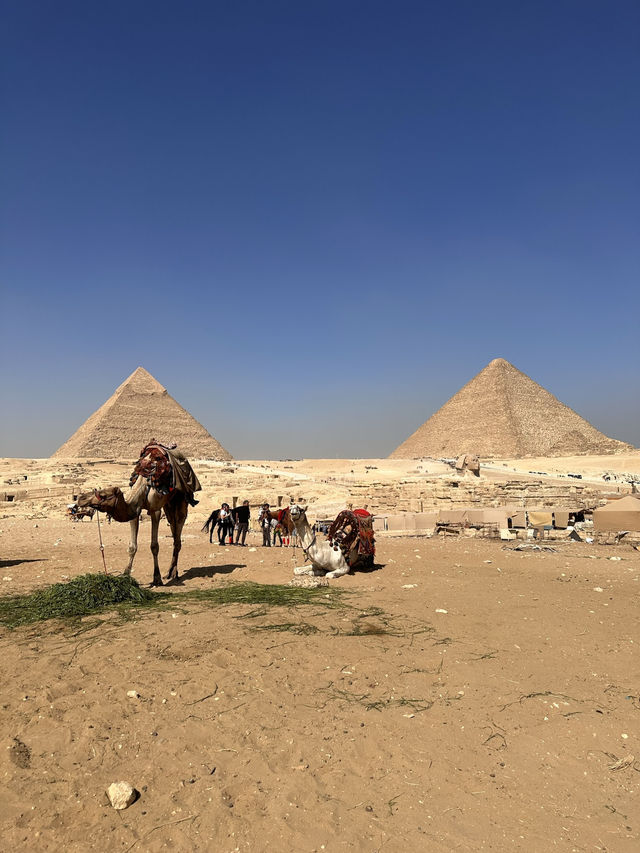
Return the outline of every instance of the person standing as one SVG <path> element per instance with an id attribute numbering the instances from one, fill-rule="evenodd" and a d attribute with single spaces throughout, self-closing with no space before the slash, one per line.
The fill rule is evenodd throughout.
<path id="1" fill-rule="evenodd" d="M 270 534 L 271 536 L 271 514 L 268 502 L 264 503 L 261 510 L 258 520 L 262 530 L 263 538 L 263 547 L 271 547 Z"/>
<path id="2" fill-rule="evenodd" d="M 228 503 L 223 503 L 218 516 L 218 531 L 219 545 L 224 545 L 226 541 L 226 538 L 229 534 L 233 539 L 233 519 L 230 508 Z"/>
<path id="3" fill-rule="evenodd" d="M 277 518 L 272 518 L 271 525 L 273 533 L 273 547 L 277 546 L 276 545 L 276 538 L 279 538 L 279 543 L 281 548 L 283 546 L 282 527 Z"/>
<path id="4" fill-rule="evenodd" d="M 247 533 L 249 527 L 250 513 L 250 508 L 249 501 L 245 500 L 241 506 L 235 508 L 234 513 L 236 522 L 235 539 L 235 544 L 237 545 L 244 546 Z"/>

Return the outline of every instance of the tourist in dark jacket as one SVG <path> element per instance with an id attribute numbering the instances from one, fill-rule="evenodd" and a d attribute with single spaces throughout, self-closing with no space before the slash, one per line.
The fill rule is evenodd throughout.
<path id="1" fill-rule="evenodd" d="M 235 544 L 237 545 L 244 546 L 250 518 L 250 510 L 249 501 L 245 500 L 241 506 L 235 508 L 233 512 L 234 514 L 236 524 L 235 531 Z"/>

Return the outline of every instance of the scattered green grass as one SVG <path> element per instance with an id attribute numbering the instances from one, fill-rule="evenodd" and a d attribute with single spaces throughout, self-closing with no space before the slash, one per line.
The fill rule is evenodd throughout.
<path id="1" fill-rule="evenodd" d="M 371 698 L 370 693 L 358 694 L 342 689 L 336 688 L 332 688 L 326 691 L 331 699 L 362 705 L 367 711 L 375 710 L 380 712 L 387 709 L 397 707 L 406 707 L 417 713 L 429 710 L 434 705 L 434 701 L 422 698 L 392 697 Z"/>
<path id="2" fill-rule="evenodd" d="M 268 624 L 255 626 L 252 630 L 259 631 L 286 631 L 300 635 L 308 635 L 318 633 L 320 629 L 311 624 L 303 622 L 293 623 L 295 622 L 285 622 L 287 623 L 273 624 Z"/>
<path id="3" fill-rule="evenodd" d="M 345 606 L 341 599 L 350 594 L 348 591 L 335 588 L 322 587 L 310 588 L 263 584 L 246 582 L 222 586 L 206 590 L 194 590 L 182 593 L 165 593 L 164 595 L 182 602 L 202 601 L 211 604 L 243 604 L 294 607 L 300 605 L 321 605 L 329 610 Z"/>
<path id="4" fill-rule="evenodd" d="M 86 574 L 64 583 L 59 583 L 29 594 L 0 597 L 0 624 L 10 628 L 52 619 L 77 620 L 100 611 L 116 609 L 123 618 L 146 609 L 170 609 L 192 603 L 201 603 L 208 606 L 243 604 L 255 606 L 270 606 L 295 607 L 305 605 L 321 606 L 327 610 L 346 606 L 341 599 L 349 593 L 343 590 L 323 588 L 306 588 L 250 583 L 231 584 L 204 590 L 166 592 L 144 589 L 131 577 L 120 575 Z M 257 615 L 259 611 L 253 610 L 250 615 Z"/>

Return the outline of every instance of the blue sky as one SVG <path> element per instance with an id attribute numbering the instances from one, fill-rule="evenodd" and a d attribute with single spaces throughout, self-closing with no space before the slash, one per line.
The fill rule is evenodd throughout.
<path id="1" fill-rule="evenodd" d="M 0 456 L 48 456 L 141 364 L 237 457 L 387 455 L 493 357 L 505 357 L 606 433 L 640 446 L 638 86 L 640 82 L 640 6 L 634 2 L 493 2 L 278 1 L 270 2 L 23 2 L 5 5 L 2 40 L 2 242 Z"/>

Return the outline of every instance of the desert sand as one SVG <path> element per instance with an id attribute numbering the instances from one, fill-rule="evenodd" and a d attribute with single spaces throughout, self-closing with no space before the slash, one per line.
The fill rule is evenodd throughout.
<path id="1" fill-rule="evenodd" d="M 107 612 L 74 625 L 50 623 L 0 632 L 2 667 L 1 832 L 5 849 L 63 851 L 386 851 L 637 851 L 639 844 L 640 701 L 638 677 L 640 553 L 629 545 L 603 546 L 581 542 L 552 542 L 553 551 L 515 552 L 511 541 L 378 536 L 376 569 L 328 582 L 348 592 L 344 608 L 300 607 L 294 609 L 191 605 L 147 613 L 126 622 Z M 65 517 L 63 496 L 3 505 L 0 533 L 3 594 L 21 592 L 102 568 L 95 521 L 74 523 Z M 185 528 L 177 592 L 243 581 L 287 584 L 303 560 L 298 548 L 262 548 L 253 532 L 246 548 L 212 545 L 199 529 L 210 508 L 232 493 L 204 491 Z M 345 481 L 375 476 L 399 477 L 417 464 L 399 460 L 306 460 L 280 463 L 232 463 L 262 479 L 285 473 L 296 481 L 296 491 L 326 505 L 338 500 Z M 125 565 L 128 525 L 102 524 L 108 570 L 116 573 Z M 56 460 L 2 460 L 0 474 L 27 472 L 30 482 L 56 482 Z M 141 795 L 125 812 L 113 811 L 104 790 L 120 779 L 130 782 Z M 146 585 L 152 576 L 148 519 L 143 520 L 133 576 Z M 550 465 L 600 477 L 599 462 L 584 457 Z M 160 567 L 167 571 L 171 547 L 167 525 L 161 522 Z M 112 474 L 122 483 L 127 466 L 105 463 L 95 479 Z M 530 460 L 506 460 L 498 465 L 546 470 Z M 637 455 L 631 454 L 620 470 L 637 470 Z M 612 457 L 605 457 L 602 470 L 611 470 Z"/>

